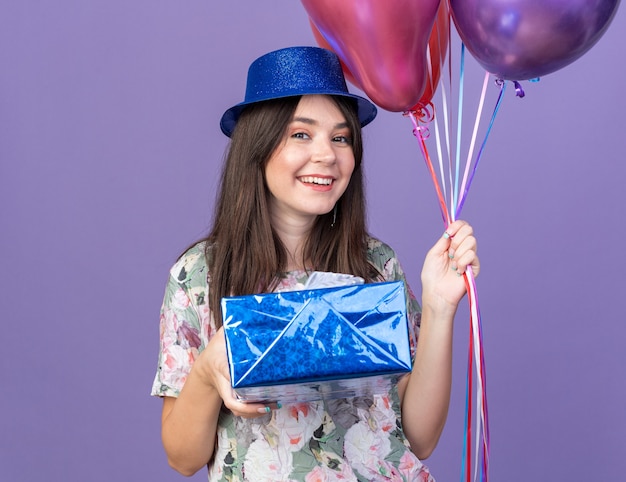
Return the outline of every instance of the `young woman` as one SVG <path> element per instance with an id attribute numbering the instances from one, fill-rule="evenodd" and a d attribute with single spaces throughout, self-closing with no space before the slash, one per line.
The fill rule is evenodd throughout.
<path id="1" fill-rule="evenodd" d="M 414 369 L 385 395 L 282 405 L 278 401 L 269 405 L 239 402 L 232 394 L 219 304 L 221 297 L 298 288 L 312 270 L 347 273 L 364 278 L 368 282 L 406 280 L 393 249 L 366 233 L 361 128 L 375 118 L 376 109 L 369 101 L 348 92 L 338 58 L 332 52 L 314 47 L 294 47 L 265 54 L 250 65 L 245 101 L 225 112 L 220 127 L 232 139 L 222 176 L 213 227 L 208 237 L 187 250 L 172 268 L 161 313 L 161 354 L 152 393 L 163 398 L 162 439 L 171 467 L 189 476 L 208 464 L 210 480 L 242 481 L 395 480 L 434 480 L 420 460 L 428 457 L 436 446 L 446 420 L 450 394 L 453 318 L 466 289 L 462 275 L 470 265 L 476 275 L 480 268 L 471 226 L 460 221 L 451 224 L 425 257 L 422 272 L 422 309 L 406 285 L 409 319 L 413 335 Z"/>

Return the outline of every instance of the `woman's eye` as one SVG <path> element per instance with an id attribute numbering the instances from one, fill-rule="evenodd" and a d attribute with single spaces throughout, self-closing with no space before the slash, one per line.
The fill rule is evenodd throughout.
<path id="1" fill-rule="evenodd" d="M 334 142 L 344 143 L 347 144 L 351 144 L 351 140 L 350 137 L 346 136 L 335 136 L 333 139 Z"/>
<path id="2" fill-rule="evenodd" d="M 297 132 L 293 134 L 292 137 L 298 139 L 305 139 L 309 138 L 308 134 L 307 134 L 303 132 Z"/>

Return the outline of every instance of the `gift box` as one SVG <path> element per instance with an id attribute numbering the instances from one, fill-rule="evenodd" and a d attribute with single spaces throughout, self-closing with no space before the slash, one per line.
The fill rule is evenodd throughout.
<path id="1" fill-rule="evenodd" d="M 222 298 L 222 311 L 231 381 L 234 392 L 239 399 L 250 402 L 257 401 L 301 402 L 329 398 L 346 398 L 387 392 L 392 384 L 412 369 L 404 283 L 398 281 L 231 297 Z"/>

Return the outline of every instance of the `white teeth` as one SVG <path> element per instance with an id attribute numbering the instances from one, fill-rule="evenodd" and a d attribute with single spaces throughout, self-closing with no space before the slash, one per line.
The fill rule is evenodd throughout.
<path id="1" fill-rule="evenodd" d="M 311 176 L 305 176 L 300 178 L 301 182 L 308 183 L 318 184 L 323 185 L 329 185 L 332 183 L 332 179 L 328 178 L 323 178 Z"/>

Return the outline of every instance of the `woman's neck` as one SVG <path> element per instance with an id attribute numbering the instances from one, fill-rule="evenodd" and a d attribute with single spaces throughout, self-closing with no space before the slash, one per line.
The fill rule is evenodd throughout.
<path id="1" fill-rule="evenodd" d="M 291 271 L 309 268 L 310 260 L 303 260 L 303 249 L 312 227 L 314 218 L 310 220 L 296 219 L 277 219 L 273 216 L 272 224 L 275 231 L 286 249 L 287 259 L 286 271 Z"/>

